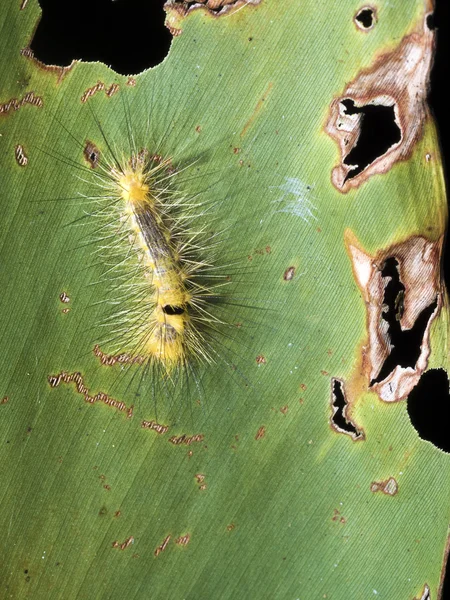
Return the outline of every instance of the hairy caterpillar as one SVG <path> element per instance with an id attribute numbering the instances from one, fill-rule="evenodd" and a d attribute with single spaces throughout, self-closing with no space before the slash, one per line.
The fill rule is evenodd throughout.
<path id="1" fill-rule="evenodd" d="M 129 132 L 129 151 L 117 150 L 93 112 L 97 128 L 101 135 L 101 143 L 88 140 L 81 142 L 89 176 L 84 179 L 91 191 L 82 195 L 89 208 L 75 225 L 96 223 L 94 234 L 88 234 L 88 245 L 92 244 L 103 268 L 99 283 L 108 284 L 109 298 L 103 301 L 102 327 L 106 334 L 95 340 L 93 351 L 100 364 L 106 366 L 130 366 L 143 377 L 148 373 L 152 385 L 169 382 L 186 388 L 192 378 L 198 391 L 201 386 L 200 366 L 223 362 L 234 372 L 235 368 L 226 354 L 223 338 L 231 339 L 230 329 L 242 325 L 223 318 L 221 314 L 231 296 L 223 292 L 223 287 L 231 284 L 230 264 L 218 263 L 216 253 L 221 241 L 221 232 L 214 228 L 214 201 L 201 191 L 190 195 L 183 190 L 183 184 L 192 176 L 191 171 L 199 157 L 180 165 L 174 164 L 170 155 L 161 155 L 160 147 L 135 143 L 133 134 Z"/>

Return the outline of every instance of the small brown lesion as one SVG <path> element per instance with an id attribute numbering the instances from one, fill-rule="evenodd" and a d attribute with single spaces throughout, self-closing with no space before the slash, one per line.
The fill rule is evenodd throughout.
<path id="1" fill-rule="evenodd" d="M 398 493 L 398 483 L 394 477 L 389 477 L 388 479 L 380 481 L 373 481 L 370 486 L 370 489 L 372 493 L 381 492 L 386 495 L 393 496 Z"/>
<path id="2" fill-rule="evenodd" d="M 171 537 L 171 536 L 169 533 L 160 545 L 155 549 L 154 553 L 155 557 L 157 557 L 166 549 L 168 544 L 169 544 Z"/>
<path id="3" fill-rule="evenodd" d="M 189 533 L 186 534 L 179 537 L 175 539 L 175 544 L 181 546 L 187 546 L 190 541 L 191 537 Z"/>
<path id="4" fill-rule="evenodd" d="M 95 85 L 91 87 L 86 89 L 83 93 L 81 97 L 81 102 L 84 103 L 90 98 L 99 92 L 104 91 L 106 96 L 109 97 L 113 96 L 120 88 L 119 84 L 113 83 L 108 86 L 103 82 L 99 80 Z"/>
<path id="5" fill-rule="evenodd" d="M 115 548 L 119 549 L 123 551 L 124 550 L 134 543 L 134 536 L 130 536 L 122 543 L 117 542 L 119 541 L 115 541 L 112 543 L 112 547 Z"/>
<path id="6" fill-rule="evenodd" d="M 340 162 L 332 171 L 331 180 L 337 190 L 344 193 L 359 186 L 374 174 L 386 173 L 397 161 L 409 159 L 415 145 L 422 135 L 425 121 L 429 113 L 426 102 L 427 92 L 434 47 L 434 34 L 427 26 L 424 18 L 417 30 L 403 38 L 398 47 L 391 51 L 378 56 L 371 67 L 364 69 L 346 86 L 341 95 L 332 101 L 325 130 L 338 145 L 340 150 Z M 358 144 L 362 145 L 362 134 L 367 111 L 383 111 L 383 117 L 389 120 L 389 138 L 386 137 L 387 148 L 380 145 L 379 152 L 373 153 L 373 149 L 363 158 L 360 152 L 357 160 L 355 155 Z M 366 144 L 370 138 L 370 131 L 365 130 Z"/>
<path id="7" fill-rule="evenodd" d="M 94 404 L 99 402 L 123 412 L 126 412 L 127 418 L 131 418 L 133 414 L 133 406 L 127 407 L 125 403 L 114 398 L 103 392 L 92 395 L 85 384 L 82 376 L 80 372 L 68 373 L 63 371 L 57 375 L 50 375 L 47 379 L 50 387 L 54 388 L 58 387 L 61 383 L 70 384 L 74 384 L 77 392 L 83 396 L 86 403 L 90 404 Z"/>
<path id="8" fill-rule="evenodd" d="M 22 107 L 27 104 L 40 108 L 43 106 L 43 101 L 42 97 L 35 94 L 34 91 L 30 91 L 21 98 L 12 98 L 4 103 L 0 103 L 0 115 L 7 115 L 9 112 L 18 110 Z"/>
<path id="9" fill-rule="evenodd" d="M 260 426 L 255 436 L 255 440 L 257 440 L 257 441 L 261 439 L 265 436 L 266 432 L 266 428 L 263 424 L 262 426 Z"/>
<path id="10" fill-rule="evenodd" d="M 290 281 L 294 278 L 296 269 L 295 266 L 291 266 L 287 268 L 284 273 L 283 278 L 286 281 Z"/>
<path id="11" fill-rule="evenodd" d="M 28 162 L 28 157 L 24 148 L 22 145 L 19 144 L 15 146 L 15 158 L 17 163 L 20 167 L 24 167 L 27 166 Z"/>
<path id="12" fill-rule="evenodd" d="M 206 490 L 207 489 L 207 485 L 205 481 L 205 475 L 201 473 L 197 473 L 196 475 L 195 473 L 195 478 L 199 486 L 199 490 L 202 491 Z"/>
<path id="13" fill-rule="evenodd" d="M 103 352 L 100 348 L 98 344 L 95 344 L 93 351 L 94 355 L 98 358 L 103 366 L 112 366 L 116 364 L 142 364 L 146 361 L 145 357 L 139 356 L 133 356 L 126 353 L 122 353 L 114 355 L 109 355 Z"/>
<path id="14" fill-rule="evenodd" d="M 189 446 L 193 443 L 201 442 L 204 441 L 204 434 L 197 434 L 189 436 L 184 434 L 180 436 L 172 436 L 169 440 L 170 443 L 174 445 L 184 445 Z"/>
<path id="15" fill-rule="evenodd" d="M 83 150 L 83 154 L 84 158 L 89 165 L 93 169 L 97 168 L 101 156 L 99 148 L 90 140 L 86 140 L 85 145 Z"/>
<path id="16" fill-rule="evenodd" d="M 8 403 L 9 402 L 9 398 L 8 396 L 4 396 L 0 401 L 0 405 L 4 405 Z"/>
<path id="17" fill-rule="evenodd" d="M 169 426 L 160 424 L 156 422 L 153 420 L 149 421 L 143 420 L 141 423 L 141 428 L 147 429 L 151 430 L 156 431 L 157 434 L 162 435 L 166 433 L 169 429 Z"/>

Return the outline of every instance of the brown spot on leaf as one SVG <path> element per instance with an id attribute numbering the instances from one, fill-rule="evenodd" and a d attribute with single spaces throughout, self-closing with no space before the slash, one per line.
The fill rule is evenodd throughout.
<path id="1" fill-rule="evenodd" d="M 115 355 L 110 355 L 106 354 L 102 351 L 98 345 L 95 345 L 93 351 L 94 355 L 98 357 L 102 365 L 107 366 L 112 366 L 116 364 L 144 364 L 145 358 L 141 356 L 132 356 L 126 353 L 123 353 Z"/>
<path id="2" fill-rule="evenodd" d="M 385 401 L 397 401 L 406 398 L 411 390 L 416 385 L 427 366 L 431 350 L 429 344 L 431 324 L 439 312 L 442 305 L 443 292 L 440 277 L 440 266 L 443 237 L 433 242 L 421 236 L 414 236 L 404 241 L 379 251 L 373 256 L 364 251 L 351 230 L 346 230 L 345 235 L 346 246 L 351 259 L 354 276 L 363 296 L 367 311 L 368 342 L 362 349 L 362 367 L 370 383 L 370 387 Z M 396 336 L 410 335 L 418 324 L 423 328 L 412 364 L 408 366 L 393 361 L 395 347 L 392 343 L 394 331 L 388 320 L 388 316 L 393 316 Z M 398 293 L 388 306 L 387 295 L 393 285 L 397 285 Z M 386 269 L 390 264 L 392 273 L 387 274 Z"/>
<path id="3" fill-rule="evenodd" d="M 0 104 L 0 115 L 5 115 L 12 111 L 17 111 L 23 106 L 27 104 L 34 106 L 39 108 L 43 106 L 43 101 L 41 96 L 36 96 L 32 90 L 19 99 L 13 98 L 5 102 Z"/>
<path id="4" fill-rule="evenodd" d="M 228 530 L 226 531 L 231 531 L 235 529 L 235 525 L 236 524 L 232 523 L 228 525 L 226 529 Z"/>
<path id="5" fill-rule="evenodd" d="M 280 412 L 285 415 L 287 414 L 288 410 L 288 405 L 286 405 L 280 408 Z"/>
<path id="6" fill-rule="evenodd" d="M 190 534 L 186 534 L 184 535 L 179 537 L 175 539 L 175 544 L 183 546 L 186 546 L 190 541 Z"/>
<path id="7" fill-rule="evenodd" d="M 339 145 L 341 157 L 340 164 L 333 169 L 331 180 L 336 189 L 344 193 L 359 186 L 374 174 L 386 173 L 397 161 L 409 158 L 416 142 L 422 137 L 424 122 L 428 114 L 426 97 L 434 45 L 434 33 L 427 28 L 424 21 L 417 30 L 404 38 L 397 48 L 376 58 L 372 66 L 361 71 L 351 83 L 347 85 L 341 96 L 332 100 L 326 131 Z M 379 129 L 376 119 L 382 119 L 386 127 L 386 139 L 379 141 L 385 145 L 375 147 L 373 131 Z"/>
<path id="8" fill-rule="evenodd" d="M 259 440 L 263 438 L 265 436 L 266 432 L 266 428 L 263 424 L 258 430 L 255 437 L 255 440 Z"/>
<path id="9" fill-rule="evenodd" d="M 124 550 L 134 543 L 134 538 L 133 536 L 129 536 L 123 543 L 119 543 L 118 541 L 113 542 L 112 545 L 113 548 L 117 548 L 123 551 Z"/>
<path id="10" fill-rule="evenodd" d="M 67 294 L 67 293 L 63 291 L 60 295 L 59 298 L 62 303 L 68 303 L 70 302 L 70 298 Z"/>
<path id="11" fill-rule="evenodd" d="M 84 159 L 87 161 L 91 168 L 95 169 L 98 166 L 100 158 L 100 151 L 96 145 L 92 141 L 87 140 L 84 147 L 83 152 Z"/>
<path id="12" fill-rule="evenodd" d="M 15 146 L 15 157 L 16 161 L 19 166 L 24 167 L 28 164 L 28 158 L 22 145 L 21 146 L 20 144 Z"/>
<path id="13" fill-rule="evenodd" d="M 133 77 L 129 77 L 127 80 L 126 85 L 131 87 L 135 87 L 136 85 L 136 81 Z"/>
<path id="14" fill-rule="evenodd" d="M 197 434 L 190 436 L 184 434 L 180 436 L 174 436 L 169 439 L 169 442 L 175 445 L 181 445 L 181 444 L 189 446 L 193 443 L 197 442 L 201 442 L 205 439 L 203 434 Z"/>
<path id="15" fill-rule="evenodd" d="M 338 522 L 345 525 L 346 521 L 345 517 L 342 516 L 339 510 L 335 508 L 334 510 L 333 508 L 333 517 L 330 519 L 334 522 Z"/>
<path id="16" fill-rule="evenodd" d="M 141 424 L 141 428 L 148 429 L 156 431 L 156 433 L 160 434 L 164 434 L 168 431 L 169 427 L 170 426 L 160 424 L 152 420 L 150 421 L 143 420 Z"/>
<path id="17" fill-rule="evenodd" d="M 154 552 L 155 557 L 158 557 L 160 553 L 164 551 L 166 548 L 171 538 L 171 536 L 170 534 L 166 536 L 166 537 L 162 543 L 162 544 L 157 547 Z"/>
<path id="18" fill-rule="evenodd" d="M 283 277 L 284 280 L 287 281 L 291 281 L 294 277 L 296 269 L 294 266 L 290 266 L 289 268 L 285 270 Z"/>
<path id="19" fill-rule="evenodd" d="M 86 89 L 83 93 L 81 97 L 81 102 L 84 103 L 91 97 L 100 91 L 104 91 L 107 97 L 111 97 L 113 95 L 119 90 L 120 86 L 114 83 L 107 87 L 106 87 L 105 83 L 99 80 L 96 85 Z"/>
<path id="20" fill-rule="evenodd" d="M 394 496 L 398 491 L 398 484 L 395 478 L 391 477 L 387 479 L 382 481 L 373 481 L 370 486 L 370 490 L 374 493 L 378 492 L 382 492 L 382 493 L 390 496 Z"/>
<path id="21" fill-rule="evenodd" d="M 28 2 L 28 0 L 21 0 L 20 6 L 20 10 L 24 10 L 25 9 Z"/>
<path id="22" fill-rule="evenodd" d="M 77 372 L 73 373 L 61 372 L 60 374 L 48 376 L 48 381 L 51 387 L 54 388 L 58 387 L 61 383 L 74 384 L 77 392 L 84 396 L 84 401 L 87 403 L 92 404 L 100 402 L 105 404 L 120 411 L 126 411 L 129 417 L 130 408 L 127 408 L 124 402 L 117 400 L 102 392 L 100 392 L 95 395 L 91 395 L 88 389 L 85 385 L 81 373 Z"/>
<path id="23" fill-rule="evenodd" d="M 9 398 L 8 396 L 4 396 L 0 401 L 0 405 L 4 405 L 8 403 L 9 402 Z"/>
<path id="24" fill-rule="evenodd" d="M 258 355 L 256 358 L 256 362 L 258 365 L 261 364 L 266 364 L 266 358 L 262 355 Z"/>

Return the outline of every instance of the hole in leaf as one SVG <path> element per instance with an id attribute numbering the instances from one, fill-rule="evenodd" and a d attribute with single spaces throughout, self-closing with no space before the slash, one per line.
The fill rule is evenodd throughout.
<path id="1" fill-rule="evenodd" d="M 39 0 L 42 11 L 42 16 L 31 44 L 35 57 L 45 64 L 50 65 L 68 66 L 75 58 L 87 61 L 100 61 L 110 66 L 119 73 L 129 75 L 138 73 L 161 62 L 167 55 L 172 37 L 168 29 L 164 26 L 165 14 L 163 8 L 164 0 L 73 0 L 70 4 L 70 14 L 67 13 L 67 3 L 60 0 Z"/>
<path id="2" fill-rule="evenodd" d="M 349 435 L 355 440 L 360 439 L 364 439 L 364 435 L 362 431 L 358 430 L 352 421 L 347 418 L 347 408 L 348 404 L 345 395 L 343 382 L 336 378 L 332 378 L 332 408 L 331 423 L 334 429 L 342 433 L 345 433 Z"/>
<path id="3" fill-rule="evenodd" d="M 447 374 L 443 369 L 431 369 L 423 374 L 418 383 L 409 394 L 407 401 L 407 409 L 412 424 L 421 438 L 430 442 L 445 452 L 450 453 L 450 403 L 449 382 Z"/>
<path id="4" fill-rule="evenodd" d="M 374 22 L 374 12 L 372 8 L 368 7 L 364 7 L 356 14 L 355 19 L 359 27 L 363 29 L 369 29 L 373 26 Z"/>
<path id="5" fill-rule="evenodd" d="M 378 104 L 369 104 L 364 106 L 358 107 L 352 99 L 345 99 L 340 102 L 345 107 L 345 114 L 350 115 L 361 114 L 359 135 L 355 145 L 346 156 L 343 163 L 350 166 L 350 170 L 345 179 L 345 181 L 354 177 L 360 173 L 378 158 L 382 156 L 393 146 L 401 141 L 401 131 L 395 120 L 395 113 L 394 106 L 389 106 Z"/>
<path id="6" fill-rule="evenodd" d="M 436 27 L 436 26 L 434 14 L 433 12 L 426 17 L 426 24 L 429 30 L 433 31 Z"/>
<path id="7" fill-rule="evenodd" d="M 397 366 L 414 368 L 421 352 L 421 346 L 428 322 L 437 306 L 437 298 L 420 313 L 411 329 L 407 330 L 402 330 L 400 321 L 403 315 L 403 307 L 405 292 L 405 287 L 401 282 L 398 270 L 398 262 L 394 257 L 390 257 L 385 262 L 381 271 L 382 277 L 390 279 L 384 290 L 382 318 L 388 323 L 388 334 L 392 348 L 377 377 L 370 382 L 370 386 L 380 382 L 387 378 Z"/>
<path id="8" fill-rule="evenodd" d="M 171 315 L 180 315 L 184 313 L 184 308 L 179 306 L 164 305 L 162 308 L 164 314 Z"/>

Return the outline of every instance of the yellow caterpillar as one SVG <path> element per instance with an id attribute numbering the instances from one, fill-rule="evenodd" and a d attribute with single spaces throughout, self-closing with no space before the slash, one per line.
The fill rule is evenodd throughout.
<path id="1" fill-rule="evenodd" d="M 184 196 L 172 187 L 172 180 L 179 174 L 169 159 L 163 159 L 143 149 L 122 162 L 114 159 L 112 164 L 102 163 L 100 151 L 91 141 L 87 145 L 92 167 L 99 170 L 95 172 L 101 187 L 110 191 L 97 199 L 101 206 L 97 214 L 104 217 L 105 225 L 102 229 L 113 231 L 104 237 L 111 241 L 102 248 L 105 264 L 113 265 L 106 272 L 118 273 L 111 296 L 118 296 L 117 292 L 123 290 L 123 302 L 115 301 L 119 307 L 106 324 L 115 332 L 113 351 L 120 354 L 106 354 L 111 348 L 111 339 L 96 345 L 94 352 L 103 365 L 151 363 L 160 367 L 165 375 L 171 377 L 174 371 L 187 368 L 192 371 L 192 362 L 213 362 L 216 354 L 212 341 L 222 320 L 210 313 L 208 302 L 218 300 L 216 287 L 224 285 L 226 277 L 214 271 L 213 265 L 205 260 L 205 251 L 209 250 L 204 229 L 198 226 L 199 217 L 203 215 L 201 205 Z M 118 222 L 121 226 L 118 235 Z"/>
<path id="2" fill-rule="evenodd" d="M 177 246 L 167 225 L 162 218 L 162 206 L 158 206 L 158 195 L 151 189 L 152 173 L 146 173 L 144 160 L 135 160 L 121 172 L 113 171 L 118 184 L 138 242 L 142 249 L 145 263 L 152 278 L 152 285 L 154 289 L 154 310 L 148 317 L 148 332 L 144 341 L 142 350 L 144 354 L 161 361 L 169 372 L 174 366 L 185 363 L 186 358 L 186 335 L 189 324 L 188 308 L 192 297 L 186 286 L 187 273 L 183 271 Z M 160 170 L 160 165 L 153 172 Z"/>

